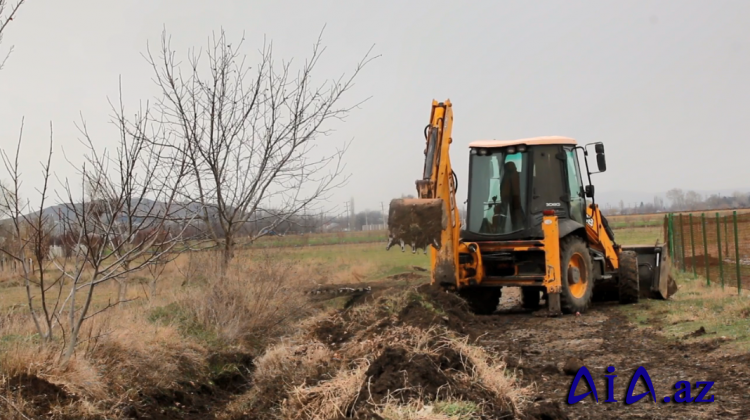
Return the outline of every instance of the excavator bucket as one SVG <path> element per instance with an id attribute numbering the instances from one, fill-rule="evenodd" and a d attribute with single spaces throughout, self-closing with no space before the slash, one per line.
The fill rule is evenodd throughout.
<path id="1" fill-rule="evenodd" d="M 413 254 L 418 249 L 422 249 L 426 253 L 428 246 L 433 245 L 436 249 L 440 249 L 442 232 L 447 226 L 447 216 L 444 209 L 444 203 L 442 199 L 393 199 L 390 204 L 388 221 L 389 241 L 386 249 L 390 249 L 394 245 L 400 245 L 403 253 L 405 246 L 411 246 Z"/>
<path id="2" fill-rule="evenodd" d="M 623 246 L 623 250 L 636 251 L 639 268 L 640 298 L 665 300 L 677 292 L 677 286 L 670 272 L 671 266 L 668 245 L 658 243 L 655 245 L 639 245 Z"/>

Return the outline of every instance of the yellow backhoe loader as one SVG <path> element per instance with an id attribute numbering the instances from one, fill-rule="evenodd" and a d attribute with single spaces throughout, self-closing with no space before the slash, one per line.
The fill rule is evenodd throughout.
<path id="1" fill-rule="evenodd" d="M 447 100 L 443 102 L 433 101 L 429 124 L 424 131 L 426 146 L 422 178 L 416 181 L 418 198 L 391 200 L 388 219 L 389 239 L 387 249 L 399 244 L 403 252 L 409 246 L 415 252 L 420 249 L 431 254 L 431 283 L 462 295 L 476 314 L 491 314 L 497 309 L 503 287 L 521 287 L 523 306 L 530 309 L 540 308 L 543 298 L 550 316 L 587 311 L 595 295 L 603 300 L 615 298 L 625 305 L 643 298 L 666 299 L 678 289 L 669 272 L 667 244 L 623 246 L 617 244 L 612 231 L 594 201 L 594 189 L 588 163 L 589 147 L 593 145 L 599 173 L 607 170 L 603 143 L 579 146 L 573 138 L 553 136 L 506 141 L 490 140 L 475 141 L 469 144 L 468 196 L 464 229 L 456 199 L 458 179 L 450 164 L 450 150 L 453 119 L 452 104 Z M 579 152 L 583 155 L 588 183 L 584 185 L 579 163 Z"/>

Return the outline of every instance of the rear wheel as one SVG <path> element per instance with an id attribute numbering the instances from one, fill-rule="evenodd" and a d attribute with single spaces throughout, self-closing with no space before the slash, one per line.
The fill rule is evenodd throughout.
<path id="1" fill-rule="evenodd" d="M 468 304 L 471 311 L 478 315 L 489 315 L 495 312 L 498 306 L 501 295 L 501 287 L 467 287 L 459 289 L 458 293 Z"/>
<path id="2" fill-rule="evenodd" d="M 561 277 L 562 289 L 560 299 L 561 307 L 566 313 L 584 312 L 589 306 L 592 298 L 594 283 L 592 273 L 592 263 L 588 248 L 584 240 L 576 236 L 565 237 L 561 242 Z"/>
<path id="3" fill-rule="evenodd" d="M 618 284 L 619 290 L 619 302 L 622 304 L 630 304 L 638 302 L 640 293 L 637 254 L 631 251 L 624 251 L 619 254 Z"/>
<path id="4" fill-rule="evenodd" d="M 542 290 L 537 287 L 521 287 L 522 295 L 522 304 L 523 308 L 530 309 L 538 309 L 540 305 L 540 297 Z"/>

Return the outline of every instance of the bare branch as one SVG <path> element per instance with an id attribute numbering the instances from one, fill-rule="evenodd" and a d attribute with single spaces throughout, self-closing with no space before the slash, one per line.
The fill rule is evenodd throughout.
<path id="1" fill-rule="evenodd" d="M 179 63 L 164 30 L 160 50 L 156 55 L 150 51 L 145 55 L 161 93 L 155 104 L 164 136 L 151 144 L 172 150 L 171 161 L 186 167 L 186 178 L 179 191 L 179 199 L 188 211 L 198 215 L 200 228 L 216 247 L 224 248 L 224 269 L 233 256 L 235 244 L 252 219 L 256 226 L 259 219 L 270 219 L 266 226 L 272 229 L 288 220 L 313 203 L 327 198 L 327 194 L 345 183 L 343 157 L 348 145 L 329 154 L 319 153 L 316 148 L 331 132 L 330 123 L 345 120 L 346 116 L 365 101 L 344 104 L 344 96 L 354 85 L 354 80 L 372 59 L 371 50 L 357 63 L 352 74 L 314 85 L 312 75 L 323 54 L 322 32 L 313 46 L 311 54 L 295 72 L 290 63 L 274 61 L 272 44 L 264 42 L 255 67 L 250 67 L 241 51 L 244 38 L 235 43 L 229 42 L 223 30 L 209 38 L 206 51 L 189 51 L 186 66 Z M 257 229 L 246 238 L 251 242 L 264 235 Z M 274 211 L 262 209 L 261 202 L 274 201 Z"/>

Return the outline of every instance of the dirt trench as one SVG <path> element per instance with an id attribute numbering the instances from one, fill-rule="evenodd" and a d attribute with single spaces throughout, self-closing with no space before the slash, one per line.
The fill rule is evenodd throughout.
<path id="1" fill-rule="evenodd" d="M 477 318 L 476 323 L 467 327 L 475 334 L 484 331 L 478 342 L 504 356 L 509 368 L 514 369 L 522 378 L 524 384 L 536 384 L 536 398 L 529 412 L 541 409 L 540 418 L 559 419 L 746 419 L 750 418 L 750 355 L 721 357 L 713 352 L 719 348 L 721 340 L 717 339 L 689 345 L 680 340 L 669 340 L 658 334 L 659 324 L 655 319 L 651 329 L 639 329 L 623 315 L 617 304 L 607 303 L 597 304 L 582 316 L 567 315 L 561 318 L 540 318 L 518 310 L 512 296 L 507 296 L 511 301 L 495 315 Z M 714 385 L 706 394 L 714 396 L 714 403 L 686 403 L 664 402 L 664 397 L 673 397 L 676 391 L 675 384 L 679 381 L 689 381 L 694 387 L 697 381 L 713 381 Z M 595 402 L 591 395 L 575 405 L 567 405 L 568 394 L 576 372 L 581 364 L 586 366 L 594 380 L 599 402 Z M 656 397 L 656 402 L 649 395 L 630 405 L 625 404 L 625 398 L 631 378 L 640 365 L 645 368 L 652 381 Z M 607 370 L 609 366 L 615 367 L 614 398 L 617 402 L 607 403 Z M 632 394 L 638 395 L 648 391 L 641 379 Z M 579 383 L 575 396 L 591 391 L 585 383 Z M 690 397 L 696 398 L 700 391 L 692 388 Z M 558 414 L 549 410 L 559 406 Z"/>
<path id="2" fill-rule="evenodd" d="M 487 349 L 503 358 L 509 369 L 515 372 L 522 384 L 534 386 L 534 396 L 520 417 L 525 420 L 606 419 L 750 419 L 750 356 L 721 356 L 717 351 L 723 342 L 718 338 L 690 344 L 681 340 L 667 339 L 659 334 L 659 320 L 650 320 L 650 328 L 640 328 L 631 322 L 617 303 L 598 303 L 581 316 L 568 315 L 558 318 L 538 317 L 520 307 L 520 292 L 516 289 L 506 289 L 498 312 L 488 316 L 473 316 L 458 296 L 424 285 L 416 289 L 432 309 L 418 301 L 412 301 L 404 307 L 393 324 L 384 323 L 373 326 L 373 332 L 380 333 L 392 326 L 407 325 L 424 329 L 439 325 L 469 338 L 471 342 Z M 386 353 L 391 363 L 378 362 L 372 367 L 382 394 L 390 385 L 383 378 L 389 379 L 389 372 L 406 371 L 429 390 L 444 379 L 430 376 L 430 372 L 417 372 L 419 366 L 428 366 L 427 361 L 413 360 L 408 369 L 400 369 L 399 353 Z M 664 397 L 674 397 L 677 381 L 689 381 L 693 386 L 700 381 L 714 381 L 706 396 L 714 395 L 714 401 L 686 403 L 664 402 Z M 575 375 L 581 365 L 586 366 L 594 381 L 599 402 L 590 396 L 572 406 L 567 403 L 569 391 Z M 648 395 L 633 404 L 625 404 L 625 397 L 634 372 L 641 366 L 645 368 L 653 384 L 656 402 Z M 331 343 L 342 343 L 352 338 L 351 332 L 357 327 L 344 323 L 321 324 Z M 606 374 L 616 374 L 613 395 L 616 402 L 604 402 L 608 397 Z M 631 394 L 638 395 L 648 391 L 640 379 Z M 398 288 L 378 287 L 378 295 L 394 294 Z M 582 381 L 573 395 L 583 394 L 591 390 Z M 700 330 L 684 338 L 694 338 L 706 334 Z M 483 396 L 465 394 L 460 397 L 478 400 Z M 701 391 L 692 387 L 690 396 L 695 399 Z M 606 372 L 609 366 L 615 367 L 614 373 Z"/>

